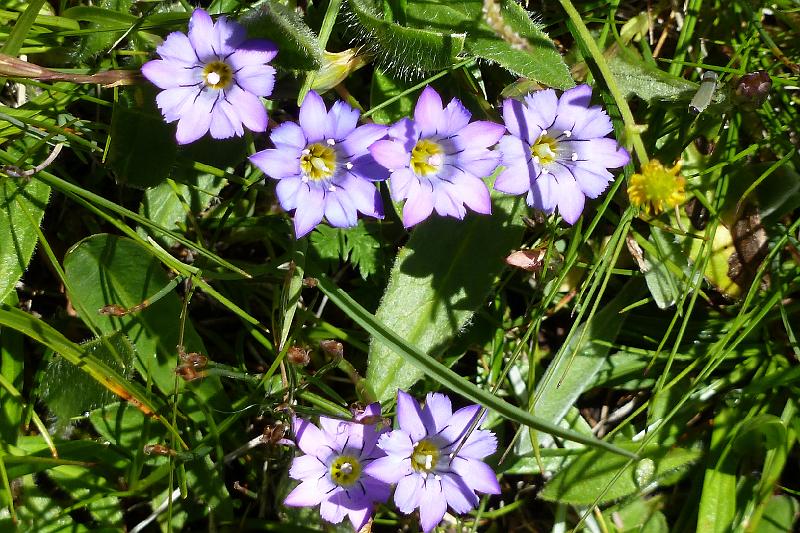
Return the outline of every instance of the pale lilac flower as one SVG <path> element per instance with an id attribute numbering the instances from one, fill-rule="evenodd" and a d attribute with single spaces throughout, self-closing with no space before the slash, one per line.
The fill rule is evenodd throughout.
<path id="1" fill-rule="evenodd" d="M 586 197 L 595 198 L 603 192 L 614 176 L 606 169 L 621 167 L 630 160 L 626 150 L 618 146 L 615 139 L 606 137 L 613 129 L 607 113 L 598 106 L 589 107 L 592 89 L 587 85 L 580 85 L 564 92 L 559 99 L 551 88 L 525 96 L 523 102 L 507 98 L 503 104 L 503 118 L 509 133 L 500 140 L 498 148 L 502 154 L 502 165 L 506 168 L 495 181 L 494 189 L 511 194 L 527 194 L 527 204 L 550 214 L 557 208 L 564 220 L 570 224 L 576 223 L 583 209 Z"/>
<path id="2" fill-rule="evenodd" d="M 380 415 L 379 403 L 373 403 L 355 417 L 356 422 L 349 422 L 320 416 L 320 427 L 301 419 L 296 419 L 294 425 L 297 445 L 306 454 L 295 458 L 289 472 L 291 478 L 302 481 L 285 499 L 284 504 L 291 507 L 320 506 L 320 513 L 323 519 L 332 523 L 339 523 L 347 515 L 356 531 L 360 530 L 371 517 L 375 502 L 386 502 L 390 493 L 390 486 L 365 473 L 365 469 L 374 461 L 385 454 L 376 444 L 380 434 L 372 420 Z"/>
<path id="3" fill-rule="evenodd" d="M 444 109 L 441 96 L 430 85 L 422 91 L 415 108 L 414 120 L 403 119 L 389 129 L 389 140 L 378 141 L 369 148 L 376 161 L 392 171 L 389 182 L 391 195 L 394 201 L 406 200 L 403 209 L 403 223 L 406 228 L 425 220 L 435 210 L 440 215 L 464 219 L 467 207 L 481 214 L 491 214 L 491 202 L 488 188 L 481 178 L 491 175 L 498 166 L 499 158 L 497 153 L 489 150 L 501 137 L 506 129 L 501 125 L 486 121 L 470 122 L 471 115 L 458 99 L 453 98 Z"/>
<path id="4" fill-rule="evenodd" d="M 273 42 L 258 39 L 246 40 L 246 30 L 240 25 L 221 16 L 215 24 L 205 10 L 195 9 L 189 22 L 188 36 L 179 32 L 172 32 L 156 50 L 162 58 L 145 63 L 142 68 L 143 75 L 162 90 L 157 97 L 157 104 L 167 122 L 178 121 L 176 137 L 179 144 L 191 143 L 209 132 L 213 138 L 221 139 L 244 135 L 243 126 L 258 133 L 267 129 L 267 113 L 259 97 L 269 96 L 273 90 L 275 69 L 267 64 L 278 52 Z"/>
<path id="5" fill-rule="evenodd" d="M 387 128 L 376 124 L 357 125 L 360 113 L 341 101 L 337 101 L 328 111 L 321 97 L 311 90 L 305 98 L 299 112 L 299 123 L 285 122 L 271 133 L 271 139 L 276 148 L 261 151 L 251 156 L 250 161 L 272 178 L 279 180 L 276 191 L 281 206 L 287 211 L 295 209 L 294 222 L 296 237 L 300 238 L 312 230 L 325 217 L 332 226 L 348 227 L 357 225 L 357 212 L 377 218 L 383 218 L 383 208 L 378 190 L 372 182 L 386 179 L 388 172 L 374 161 L 368 150 L 371 144 L 385 136 Z"/>
<path id="6" fill-rule="evenodd" d="M 491 431 L 476 429 L 467 436 L 467 432 L 479 414 L 480 406 L 472 404 L 453 413 L 450 399 L 444 394 L 428 393 L 423 409 L 409 394 L 398 390 L 397 419 L 400 427 L 380 437 L 378 444 L 388 455 L 372 462 L 365 470 L 368 475 L 388 483 L 397 483 L 394 500 L 399 510 L 407 514 L 419 507 L 422 530 L 428 532 L 440 522 L 448 506 L 456 513 L 463 514 L 476 507 L 479 501 L 476 491 L 488 494 L 500 494 L 500 489 L 495 473 L 483 460 L 496 450 L 497 440 Z"/>

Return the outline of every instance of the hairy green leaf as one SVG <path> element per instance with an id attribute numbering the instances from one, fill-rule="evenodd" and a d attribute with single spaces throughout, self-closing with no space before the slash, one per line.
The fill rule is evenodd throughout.
<path id="1" fill-rule="evenodd" d="M 630 461 L 625 457 L 602 450 L 591 450 L 587 451 L 554 476 L 545 486 L 540 495 L 543 499 L 576 505 L 589 505 L 595 503 L 599 490 L 607 488 L 602 499 L 597 503 L 602 504 L 623 498 L 658 485 L 659 480 L 667 475 L 687 468 L 701 457 L 701 451 L 679 448 L 671 449 L 656 445 L 645 447 L 638 461 Z M 618 444 L 621 448 L 634 451 L 640 446 L 636 443 Z"/>
<path id="2" fill-rule="evenodd" d="M 348 0 L 348 4 L 364 33 L 358 36 L 379 58 L 379 63 L 385 68 L 397 73 L 413 73 L 445 69 L 456 63 L 457 57 L 464 49 L 464 35 L 455 31 L 450 26 L 435 30 L 412 28 L 386 20 L 370 0 Z"/>
<path id="3" fill-rule="evenodd" d="M 320 277 L 317 285 L 333 304 L 339 308 L 374 337 L 376 342 L 384 344 L 407 363 L 416 366 L 419 370 L 449 389 L 489 409 L 496 411 L 499 415 L 526 426 L 575 442 L 603 449 L 629 457 L 636 458 L 635 454 L 598 439 L 563 428 L 535 416 L 479 387 L 408 343 L 399 335 L 364 308 L 327 278 Z"/>
<path id="4" fill-rule="evenodd" d="M 106 334 L 117 331 L 125 332 L 134 344 L 138 355 L 135 364 L 137 371 L 147 380 L 152 380 L 158 389 L 169 395 L 175 390 L 175 376 L 173 370 L 178 364 L 177 348 L 179 340 L 181 304 L 175 292 L 169 292 L 156 301 L 148 300 L 171 282 L 160 264 L 146 248 L 129 239 L 101 234 L 83 240 L 68 251 L 64 261 L 65 276 L 72 291 L 70 296 L 87 315 L 80 312 L 81 318 Z M 209 377 L 201 381 L 186 384 L 186 388 L 216 407 L 226 408 L 218 378 Z M 186 351 L 206 353 L 204 344 L 187 318 L 183 342 Z M 120 317 L 100 315 L 97 311 L 107 305 L 116 305 L 129 309 L 144 303 L 146 308 Z M 195 415 L 202 418 L 200 411 Z"/>
<path id="5" fill-rule="evenodd" d="M 411 345 L 432 357 L 437 357 L 467 323 L 492 288 L 496 277 L 505 266 L 504 259 L 510 250 L 519 244 L 523 227 L 521 215 L 525 212 L 525 204 L 520 198 L 498 197 L 493 204 L 493 213 L 490 217 L 470 213 L 464 221 L 435 217 L 428 220 L 415 229 L 406 246 L 399 252 L 387 288 L 375 317 Z M 387 345 L 374 338 L 369 353 L 367 384 L 379 400 L 384 401 L 394 397 L 397 389 L 407 389 L 425 374 L 423 370 L 408 362 Z"/>
<path id="6" fill-rule="evenodd" d="M 522 76 L 552 87 L 565 89 L 574 85 L 566 64 L 556 49 L 552 41 L 539 24 L 534 23 L 528 12 L 513 0 L 500 1 L 500 10 L 490 15 L 493 24 L 489 25 L 483 10 L 484 2 L 480 0 L 467 0 L 458 2 L 409 0 L 407 20 L 409 25 L 442 31 L 447 27 L 465 35 L 465 52 L 475 56 L 497 63 L 517 76 Z"/>
<path id="7" fill-rule="evenodd" d="M 245 12 L 239 20 L 247 28 L 249 38 L 266 38 L 278 44 L 279 52 L 273 63 L 287 69 L 308 71 L 319 69 L 322 65 L 323 50 L 319 45 L 317 36 L 296 13 L 277 1 L 267 0 L 258 4 Z"/>

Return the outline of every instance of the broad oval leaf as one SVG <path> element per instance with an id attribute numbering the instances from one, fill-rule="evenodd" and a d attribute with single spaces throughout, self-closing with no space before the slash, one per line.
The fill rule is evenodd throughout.
<path id="1" fill-rule="evenodd" d="M 0 302 L 4 300 L 13 289 L 27 267 L 38 240 L 37 229 L 43 218 L 45 208 L 49 199 L 50 187 L 37 180 L 12 179 L 0 176 L 0 249 Z"/>
<path id="2" fill-rule="evenodd" d="M 493 213 L 490 217 L 470 213 L 464 221 L 448 218 L 432 218 L 415 229 L 406 246 L 399 252 L 387 287 L 376 317 L 412 345 L 433 357 L 439 355 L 465 325 L 490 291 L 496 277 L 505 266 L 504 259 L 510 250 L 520 243 L 523 227 L 521 214 L 527 209 L 521 198 L 499 197 L 493 202 Z M 393 398 L 398 388 L 407 389 L 424 375 L 421 369 L 408 363 L 389 346 L 374 338 L 369 353 L 367 384 L 381 402 Z"/>
<path id="3" fill-rule="evenodd" d="M 167 394 L 172 394 L 175 387 L 175 375 L 173 370 L 176 366 L 180 323 L 181 303 L 173 290 L 154 301 L 147 301 L 171 282 L 161 265 L 146 248 L 132 240 L 100 233 L 83 240 L 69 250 L 64 259 L 65 278 L 70 290 L 70 296 L 81 318 L 104 334 L 120 331 L 125 333 L 134 345 L 138 355 L 134 367 L 147 379 L 152 379 L 158 389 Z M 188 387 L 201 399 L 210 401 L 215 407 L 225 409 L 219 379 L 208 377 L 199 382 L 188 383 Z M 187 318 L 183 343 L 187 352 L 206 352 L 203 343 Z M 98 310 L 108 305 L 115 304 L 127 309 L 144 303 L 149 302 L 144 309 L 119 317 L 99 315 Z"/>

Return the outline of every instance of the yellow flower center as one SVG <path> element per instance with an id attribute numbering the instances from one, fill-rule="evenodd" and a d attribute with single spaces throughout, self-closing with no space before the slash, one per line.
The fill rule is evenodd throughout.
<path id="1" fill-rule="evenodd" d="M 424 440 L 417 443 L 414 447 L 411 457 L 411 466 L 416 471 L 427 473 L 434 470 L 438 462 L 440 451 L 438 447 L 429 440 Z"/>
<path id="2" fill-rule="evenodd" d="M 362 468 L 358 459 L 352 456 L 343 455 L 336 458 L 330 467 L 330 474 L 333 481 L 339 485 L 347 487 L 351 486 L 359 480 Z"/>
<path id="3" fill-rule="evenodd" d="M 427 176 L 438 171 L 441 167 L 443 162 L 443 149 L 439 144 L 427 139 L 420 139 L 412 150 L 410 166 L 412 171 L 419 176 Z"/>
<path id="4" fill-rule="evenodd" d="M 335 150 L 330 146 L 324 145 L 319 143 L 315 143 L 308 146 L 303 152 L 300 163 L 303 174 L 308 178 L 314 181 L 317 181 L 332 177 L 335 171 L 337 159 Z"/>
<path id="5" fill-rule="evenodd" d="M 230 85 L 233 79 L 233 72 L 230 66 L 221 61 L 214 61 L 207 64 L 204 68 L 202 73 L 203 79 L 206 85 L 214 89 L 225 89 Z"/>
<path id="6" fill-rule="evenodd" d="M 533 144 L 530 149 L 534 162 L 540 165 L 545 166 L 555 161 L 557 156 L 556 151 L 558 144 L 556 140 L 543 133 Z"/>
<path id="7" fill-rule="evenodd" d="M 641 172 L 631 176 L 628 186 L 628 193 L 631 204 L 644 210 L 645 213 L 649 213 L 651 208 L 655 214 L 680 205 L 685 201 L 685 179 L 679 174 L 681 166 L 680 162 L 671 168 L 666 168 L 659 161 L 652 159 L 641 168 Z"/>

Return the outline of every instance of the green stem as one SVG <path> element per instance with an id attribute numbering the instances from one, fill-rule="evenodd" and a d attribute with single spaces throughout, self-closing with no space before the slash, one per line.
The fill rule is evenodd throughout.
<path id="1" fill-rule="evenodd" d="M 630 141 L 641 165 L 646 164 L 649 160 L 645 147 L 640 135 L 639 128 L 636 123 L 630 108 L 620 90 L 603 54 L 577 11 L 570 0 L 559 0 L 570 20 L 574 25 L 579 37 L 583 42 L 596 64 L 604 80 L 609 91 L 617 104 L 625 126 L 626 136 Z"/>

